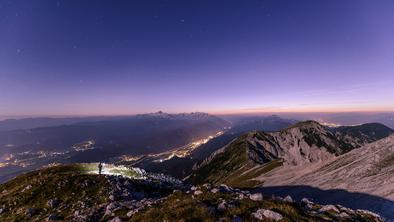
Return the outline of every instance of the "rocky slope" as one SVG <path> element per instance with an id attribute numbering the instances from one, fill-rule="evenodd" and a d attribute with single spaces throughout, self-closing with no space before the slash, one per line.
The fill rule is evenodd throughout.
<path id="1" fill-rule="evenodd" d="M 156 202 L 162 198 L 173 192 L 173 190 L 183 188 L 178 184 L 174 184 L 158 179 L 134 179 L 123 176 L 88 174 L 84 165 L 64 165 L 47 168 L 22 175 L 4 184 L 0 184 L 0 221 L 43 221 L 47 220 L 52 221 L 60 220 L 65 221 L 107 221 L 113 218 L 118 214 L 122 214 L 130 217 L 139 210 Z"/>
<path id="2" fill-rule="evenodd" d="M 380 125 L 368 124 L 352 127 L 343 127 L 339 129 L 330 129 L 314 121 L 305 121 L 294 125 L 278 132 L 264 133 L 266 132 L 252 132 L 242 136 L 214 153 L 209 157 L 195 166 L 194 171 L 189 179 L 195 183 L 207 182 L 218 183 L 225 183 L 233 186 L 242 187 L 247 187 L 261 185 L 264 181 L 256 178 L 269 172 L 276 168 L 301 167 L 308 165 L 307 169 L 314 169 L 309 165 L 319 166 L 333 159 L 337 156 L 348 152 L 362 145 L 374 140 L 382 138 L 392 133 L 392 130 Z"/>
<path id="3" fill-rule="evenodd" d="M 178 191 L 173 194 L 168 196 L 165 200 L 158 202 L 151 207 L 145 209 L 134 215 L 130 221 L 178 221 L 181 217 L 183 221 L 282 221 L 340 221 L 377 222 L 382 221 L 380 216 L 369 211 L 361 210 L 354 210 L 338 205 L 319 205 L 305 198 L 300 202 L 296 202 L 289 196 L 284 198 L 277 196 L 268 197 L 264 196 L 260 193 L 255 193 L 245 190 L 234 189 L 226 185 L 214 186 L 210 184 L 205 184 L 201 186 L 194 186 L 184 193 Z"/>
<path id="4" fill-rule="evenodd" d="M 338 205 L 319 205 L 305 199 L 301 202 L 294 202 L 292 198 L 270 197 L 264 196 L 260 193 L 252 193 L 246 190 L 234 189 L 225 185 L 215 186 L 208 184 L 192 187 L 179 184 L 175 185 L 162 180 L 144 179 L 133 179 L 128 177 L 108 175 L 87 174 L 87 169 L 80 165 L 61 165 L 25 174 L 0 186 L 0 221 L 109 221 L 113 222 L 130 221 L 331 221 L 335 220 L 349 221 L 379 222 L 383 220 L 377 215 L 369 211 L 353 210 Z"/>
<path id="5" fill-rule="evenodd" d="M 313 172 L 304 176 L 302 180 L 303 183 L 315 185 L 324 188 L 343 188 L 349 190 L 363 191 L 392 199 L 394 199 L 394 177 L 392 177 L 394 170 L 394 135 L 393 135 L 383 139 L 354 150 L 337 158 L 333 161 Z M 298 183 L 302 181 L 296 181 L 293 183 Z M 377 186 L 381 189 L 376 189 Z"/>
<path id="6" fill-rule="evenodd" d="M 360 148 L 354 150 L 337 158 L 333 161 L 314 171 L 290 183 L 290 185 L 307 185 L 324 189 L 342 189 L 354 192 L 362 192 L 377 196 L 382 197 L 388 200 L 394 201 L 394 142 L 394 136 L 390 136 L 376 142 L 368 144 Z M 386 216 L 394 219 L 394 202 L 392 204 L 371 203 L 373 209 L 384 214 Z"/>

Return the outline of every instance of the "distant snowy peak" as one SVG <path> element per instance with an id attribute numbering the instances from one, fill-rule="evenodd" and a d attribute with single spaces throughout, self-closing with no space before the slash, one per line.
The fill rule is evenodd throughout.
<path id="1" fill-rule="evenodd" d="M 191 120 L 206 119 L 214 116 L 207 113 L 200 112 L 184 113 L 172 114 L 160 111 L 154 113 L 142 114 L 136 116 L 143 117 L 153 117 L 171 119 L 184 119 Z"/>

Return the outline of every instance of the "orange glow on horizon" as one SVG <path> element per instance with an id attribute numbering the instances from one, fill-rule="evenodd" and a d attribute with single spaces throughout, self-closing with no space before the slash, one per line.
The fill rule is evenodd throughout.
<path id="1" fill-rule="evenodd" d="M 275 114 L 298 113 L 394 113 L 394 106 L 390 107 L 381 107 L 373 108 L 365 106 L 366 107 L 343 107 L 339 108 L 335 107 L 297 107 L 275 108 L 224 108 L 220 109 L 216 108 L 207 109 L 197 108 L 188 107 L 183 109 L 162 109 L 145 111 L 139 110 L 140 111 L 122 110 L 111 110 L 111 112 L 105 113 L 91 113 L 87 112 L 79 113 L 50 114 L 38 113 L 30 115 L 23 114 L 17 115 L 8 115 L 0 116 L 0 120 L 11 118 L 24 118 L 47 117 L 57 118 L 78 117 L 94 117 L 117 116 L 128 116 L 147 113 L 152 113 L 156 112 L 160 110 L 167 113 L 180 113 L 203 112 L 209 113 L 215 115 L 227 115 L 246 114 L 244 115 L 253 114 Z"/>
<path id="2" fill-rule="evenodd" d="M 284 113 L 387 113 L 394 112 L 394 107 L 388 108 L 366 108 L 368 107 L 362 108 L 337 108 L 333 107 L 315 108 L 302 108 L 296 107 L 298 108 L 293 108 L 271 109 L 266 109 L 262 108 L 260 109 L 256 108 L 246 109 L 236 109 L 221 111 L 217 110 L 209 113 L 219 115 L 244 114 L 268 114 L 279 113 L 277 114 Z"/>

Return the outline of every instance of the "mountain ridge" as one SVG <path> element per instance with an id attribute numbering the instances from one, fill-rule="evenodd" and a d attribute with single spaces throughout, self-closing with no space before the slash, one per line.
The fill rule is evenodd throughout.
<path id="1" fill-rule="evenodd" d="M 237 186 L 238 181 L 240 186 L 252 184 L 260 184 L 250 179 L 252 179 L 262 173 L 266 173 L 275 168 L 285 165 L 300 166 L 313 163 L 323 163 L 352 150 L 377 138 L 375 137 L 367 139 L 364 138 L 360 139 L 349 134 L 345 134 L 341 131 L 341 136 L 346 135 L 348 139 L 345 143 L 326 127 L 315 121 L 305 121 L 293 125 L 277 132 L 260 132 L 256 131 L 245 134 L 235 140 L 196 165 L 192 174 L 189 179 L 194 182 L 203 182 L 223 183 L 231 181 L 230 185 Z M 370 124 L 364 124 L 363 126 L 371 130 Z M 250 174 L 249 178 L 245 178 L 245 173 Z M 354 129 L 352 126 L 345 129 Z M 386 135 L 378 135 L 379 138 Z"/>

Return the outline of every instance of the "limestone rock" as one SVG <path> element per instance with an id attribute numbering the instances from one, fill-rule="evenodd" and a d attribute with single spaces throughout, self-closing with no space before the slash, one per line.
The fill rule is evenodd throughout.
<path id="1" fill-rule="evenodd" d="M 260 220 L 269 219 L 275 221 L 279 221 L 283 219 L 283 216 L 280 214 L 270 210 L 264 209 L 258 209 L 256 212 L 252 213 L 252 216 L 257 219 Z"/>

